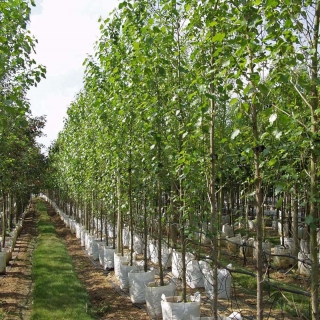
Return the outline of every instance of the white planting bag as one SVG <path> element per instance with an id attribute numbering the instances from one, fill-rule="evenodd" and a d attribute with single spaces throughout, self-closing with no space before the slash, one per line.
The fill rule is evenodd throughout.
<path id="1" fill-rule="evenodd" d="M 278 255 L 273 257 L 273 261 L 276 267 L 283 268 L 285 269 L 291 267 L 289 266 L 294 264 L 294 260 L 292 258 L 286 257 L 284 257 L 290 255 L 290 249 L 286 247 L 280 245 L 276 245 L 274 249 L 274 254 L 276 255 Z"/>
<path id="2" fill-rule="evenodd" d="M 128 247 L 129 247 L 130 243 L 130 236 L 129 227 L 127 227 L 123 229 L 122 238 L 123 246 Z"/>
<path id="3" fill-rule="evenodd" d="M 177 251 L 174 248 L 172 251 L 172 272 L 173 276 L 177 278 L 181 278 L 182 274 L 182 253 Z M 186 253 L 185 262 L 186 260 L 186 266 L 189 262 L 190 261 L 195 259 L 195 256 L 190 253 Z"/>
<path id="4" fill-rule="evenodd" d="M 6 272 L 6 252 L 2 251 L 0 253 L 0 274 L 5 274 Z"/>
<path id="5" fill-rule="evenodd" d="M 64 217 L 65 226 L 68 228 L 70 227 L 70 219 L 64 215 L 63 217 Z"/>
<path id="6" fill-rule="evenodd" d="M 89 255 L 92 255 L 93 251 L 93 247 L 94 237 L 93 235 L 88 235 L 86 245 L 86 249 Z"/>
<path id="7" fill-rule="evenodd" d="M 231 285 L 232 277 L 229 271 L 225 269 L 218 269 L 217 273 L 218 289 L 218 299 L 230 299 L 231 295 Z M 199 263 L 201 270 L 203 274 L 204 281 L 204 285 L 207 297 L 212 300 L 214 298 L 213 277 L 213 271 L 208 262 L 204 261 L 199 261 Z"/>
<path id="8" fill-rule="evenodd" d="M 201 298 L 200 293 L 196 293 L 196 297 L 193 298 L 191 302 L 183 302 L 182 297 L 178 296 L 168 296 L 162 295 L 161 299 L 161 303 L 162 313 L 163 320 L 191 320 L 191 317 L 200 317 L 200 302 Z"/>
<path id="9" fill-rule="evenodd" d="M 278 222 L 275 220 L 273 220 L 272 223 L 272 229 L 276 231 L 277 231 L 278 227 Z"/>
<path id="10" fill-rule="evenodd" d="M 167 268 L 171 267 L 172 263 L 172 249 L 167 246 L 168 245 L 162 244 L 161 251 L 162 252 L 161 256 L 162 264 L 163 268 L 167 269 Z"/>
<path id="11" fill-rule="evenodd" d="M 70 230 L 72 234 L 75 234 L 76 232 L 76 221 L 72 219 L 70 219 Z"/>
<path id="12" fill-rule="evenodd" d="M 143 252 L 143 242 L 140 236 L 136 234 L 134 234 L 133 237 L 133 248 L 134 252 L 136 252 L 138 254 L 142 254 Z"/>
<path id="13" fill-rule="evenodd" d="M 179 278 L 182 276 L 182 253 L 177 251 L 174 249 L 173 248 L 172 255 L 172 273 L 174 277 Z"/>
<path id="14" fill-rule="evenodd" d="M 271 251 L 271 244 L 267 241 L 266 241 L 262 243 L 262 248 L 263 252 L 269 253 L 270 255 Z M 257 260 L 258 252 L 257 247 L 258 249 L 258 241 L 254 241 L 253 257 L 256 261 Z M 268 259 L 269 259 L 268 255 L 267 258 Z"/>
<path id="15" fill-rule="evenodd" d="M 238 312 L 234 312 L 231 314 L 227 317 L 226 316 L 226 320 L 242 320 L 242 317 L 240 313 Z"/>
<path id="16" fill-rule="evenodd" d="M 88 232 L 88 231 L 83 228 L 81 231 L 81 246 L 84 247 L 85 247 L 86 240 Z"/>
<path id="17" fill-rule="evenodd" d="M 246 258 L 251 257 L 253 257 L 253 250 L 254 242 L 254 238 L 250 238 L 248 239 L 244 240 L 243 238 L 242 243 L 244 245 L 240 246 L 239 252 L 240 250 L 240 256 L 243 257 L 245 252 Z"/>
<path id="18" fill-rule="evenodd" d="M 288 237 L 289 233 L 289 228 L 288 223 L 284 223 L 283 228 L 283 236 Z M 282 236 L 282 226 L 281 222 L 278 222 L 278 232 L 279 236 Z"/>
<path id="19" fill-rule="evenodd" d="M 98 240 L 94 240 L 93 238 L 92 243 L 92 255 L 94 260 L 98 260 L 99 259 L 99 255 Z"/>
<path id="20" fill-rule="evenodd" d="M 103 252 L 103 248 L 105 245 L 105 241 L 98 240 L 94 240 L 94 246 L 98 247 L 97 248 L 93 248 L 93 257 L 94 260 L 100 260 L 100 253 L 101 249 Z M 96 250 L 98 251 L 94 252 Z"/>
<path id="21" fill-rule="evenodd" d="M 161 304 L 161 297 L 163 293 L 166 296 L 174 296 L 174 294 L 176 287 L 174 283 L 170 283 L 166 285 L 162 286 L 158 286 L 155 282 L 150 282 L 146 285 L 145 290 L 145 296 L 148 315 L 149 315 L 151 319 L 159 319 L 162 317 Z"/>
<path id="22" fill-rule="evenodd" d="M 123 256 L 119 253 L 115 253 L 115 250 L 114 253 L 114 271 L 115 275 L 119 280 L 120 269 L 120 265 L 121 261 L 128 263 L 129 261 L 129 257 L 127 256 Z M 106 250 L 105 252 L 105 260 L 106 258 Z"/>
<path id="23" fill-rule="evenodd" d="M 108 225 L 107 228 L 107 235 L 109 238 L 113 238 L 114 234 L 113 233 L 113 226 L 112 225 Z"/>
<path id="24" fill-rule="evenodd" d="M 233 227 L 232 226 L 228 224 L 224 224 L 222 227 L 222 237 L 233 237 L 234 235 Z"/>
<path id="25" fill-rule="evenodd" d="M 199 261 L 195 260 L 190 260 L 187 265 L 186 268 L 186 281 L 189 287 L 193 289 L 196 288 L 204 287 L 204 282 L 202 272 L 200 268 Z"/>
<path id="26" fill-rule="evenodd" d="M 255 220 L 248 220 L 249 229 L 251 230 L 255 230 L 256 229 L 256 225 L 254 221 Z"/>
<path id="27" fill-rule="evenodd" d="M 158 257 L 158 248 L 156 242 L 152 240 L 150 240 L 149 245 L 150 255 L 150 259 L 152 263 L 157 264 L 159 262 Z"/>
<path id="28" fill-rule="evenodd" d="M 129 271 L 128 275 L 129 283 L 129 290 L 130 298 L 132 303 L 144 303 L 146 302 L 145 293 L 145 287 L 147 283 L 154 281 L 154 278 L 155 274 L 154 270 L 145 272 L 146 271 L 141 271 L 139 270 L 136 269 Z"/>
<path id="29" fill-rule="evenodd" d="M 284 245 L 282 242 L 282 238 L 281 236 L 280 241 L 281 245 L 283 245 L 287 248 L 289 249 L 289 254 L 293 255 L 291 254 L 294 252 L 295 246 L 294 239 L 292 238 L 284 237 Z"/>
<path id="30" fill-rule="evenodd" d="M 304 252 L 299 252 L 298 255 L 298 259 L 303 261 L 298 261 L 298 273 L 305 276 L 309 277 L 311 273 L 311 265 L 310 254 L 302 253 Z"/>
<path id="31" fill-rule="evenodd" d="M 222 316 L 218 314 L 218 320 L 242 320 L 242 318 L 241 314 L 237 312 L 233 312 L 233 313 L 228 316 L 229 317 Z M 193 317 L 192 315 L 191 320 L 213 320 L 213 317 Z"/>
<path id="32" fill-rule="evenodd" d="M 103 257 L 104 261 L 103 263 L 104 269 L 111 269 L 115 268 L 115 249 L 109 246 L 105 246 L 104 248 L 104 252 Z M 115 272 L 116 274 L 116 271 Z"/>
<path id="33" fill-rule="evenodd" d="M 79 240 L 81 236 L 81 225 L 79 223 L 75 223 L 76 232 L 76 236 Z"/>
<path id="34" fill-rule="evenodd" d="M 301 252 L 306 254 L 310 253 L 310 249 L 309 242 L 310 241 L 302 239 L 301 238 L 300 243 Z"/>
<path id="35" fill-rule="evenodd" d="M 303 227 L 299 227 L 298 230 L 298 238 L 300 239 L 304 239 L 305 241 L 308 237 L 307 235 L 308 233 L 307 228 Z"/>
<path id="36" fill-rule="evenodd" d="M 102 244 L 102 242 L 98 243 L 99 256 L 99 260 L 100 266 L 101 264 L 104 268 L 104 250 L 106 246 L 104 240 Z M 112 256 L 113 258 L 113 255 Z"/>
<path id="37" fill-rule="evenodd" d="M 163 268 L 167 269 L 167 268 L 171 267 L 172 261 L 172 249 L 167 246 L 166 244 L 162 244 L 161 247 L 161 260 Z M 149 240 L 148 243 L 148 258 L 150 258 L 151 262 L 155 264 L 159 264 L 158 253 L 158 245 L 155 241 Z"/>
<path id="38" fill-rule="evenodd" d="M 134 265 L 132 266 L 130 266 L 126 264 L 127 262 L 120 261 L 119 280 L 120 284 L 120 288 L 125 291 L 129 289 L 129 282 L 128 273 L 132 270 L 138 270 L 138 267 Z"/>
<path id="39" fill-rule="evenodd" d="M 238 253 L 239 248 L 242 244 L 242 239 L 241 234 L 237 234 L 233 237 L 226 237 L 227 241 L 227 247 L 229 251 L 230 252 L 234 253 Z"/>

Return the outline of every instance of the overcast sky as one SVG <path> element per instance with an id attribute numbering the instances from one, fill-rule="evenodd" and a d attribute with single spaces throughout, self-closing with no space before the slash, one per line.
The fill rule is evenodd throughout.
<path id="1" fill-rule="evenodd" d="M 66 116 L 66 112 L 68 107 L 76 95 L 82 87 L 82 82 L 84 69 L 82 64 L 87 55 L 93 53 L 94 42 L 99 39 L 99 25 L 98 20 L 100 16 L 107 18 L 109 14 L 118 4 L 118 0 L 36 0 L 37 6 L 32 9 L 31 22 L 29 28 L 38 41 L 35 59 L 38 63 L 47 66 L 47 73 L 46 78 L 41 81 L 36 88 L 32 88 L 28 94 L 28 98 L 30 101 L 33 116 L 47 115 L 47 122 L 44 132 L 47 135 L 39 141 L 47 147 L 57 138 L 58 132 L 62 130 L 63 126 L 63 120 Z"/>

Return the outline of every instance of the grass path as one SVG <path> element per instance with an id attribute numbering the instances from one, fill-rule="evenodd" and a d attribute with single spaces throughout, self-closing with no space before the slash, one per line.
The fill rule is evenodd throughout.
<path id="1" fill-rule="evenodd" d="M 36 208 L 39 219 L 38 224 L 38 236 L 37 245 L 33 255 L 33 261 L 32 274 L 34 285 L 32 296 L 32 302 L 33 300 L 31 320 L 71 319 L 84 320 L 93 318 L 87 311 L 89 308 L 89 296 L 76 274 L 71 258 L 68 253 L 65 244 L 58 237 L 56 233 L 55 227 L 48 217 L 45 204 L 41 201 L 37 201 Z"/>

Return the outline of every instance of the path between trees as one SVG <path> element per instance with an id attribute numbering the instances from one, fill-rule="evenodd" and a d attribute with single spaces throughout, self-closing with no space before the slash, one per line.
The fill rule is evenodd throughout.
<path id="1" fill-rule="evenodd" d="M 144 307 L 134 305 L 126 294 L 120 290 L 113 276 L 113 271 L 109 274 L 96 262 L 89 258 L 81 246 L 80 242 L 64 224 L 59 215 L 57 215 L 53 207 L 46 203 L 47 208 L 50 219 L 54 224 L 59 237 L 62 238 L 72 259 L 79 278 L 84 285 L 91 299 L 91 308 L 97 316 L 96 319 L 126 319 L 145 320 L 150 319 Z M 37 237 L 36 218 L 29 212 L 26 216 L 21 234 L 18 238 L 16 244 L 13 254 L 13 259 L 7 269 L 6 275 L 0 277 L 0 320 L 26 320 L 30 319 L 32 304 L 31 298 L 32 286 L 32 277 L 31 273 L 32 265 L 32 254 L 36 245 Z M 267 317 L 270 319 L 281 319 L 286 320 L 298 318 L 289 318 L 280 313 Z M 254 310 L 250 310 L 252 315 Z M 245 317 L 248 319 L 252 317 Z"/>
<path id="2" fill-rule="evenodd" d="M 37 234 L 36 225 L 36 221 L 31 212 L 28 212 L 25 218 L 22 230 L 20 235 L 17 239 L 13 254 L 13 259 L 7 269 L 7 274 L 0 276 L 0 319 L 10 320 L 21 319 L 30 319 L 32 282 L 31 270 L 32 268 L 32 254 L 36 244 Z"/>
<path id="3" fill-rule="evenodd" d="M 97 319 L 127 319 L 144 320 L 149 318 L 145 310 L 133 305 L 129 298 L 117 290 L 117 286 L 109 280 L 109 275 L 101 268 L 96 265 L 87 257 L 78 240 L 64 224 L 53 208 L 46 203 L 51 221 L 54 223 L 58 236 L 62 238 L 72 259 L 77 273 L 89 293 L 91 300 L 91 307 L 97 315 Z M 31 274 L 32 264 L 32 253 L 35 247 L 37 237 L 36 220 L 30 212 L 26 216 L 21 234 L 18 238 L 13 254 L 13 259 L 7 269 L 7 274 L 0 277 L 0 319 L 9 320 L 26 320 L 30 319 L 32 304 L 31 298 L 32 286 L 32 278 Z"/>

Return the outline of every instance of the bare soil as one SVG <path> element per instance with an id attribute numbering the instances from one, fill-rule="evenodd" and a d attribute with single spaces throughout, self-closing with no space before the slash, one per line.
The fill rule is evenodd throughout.
<path id="1" fill-rule="evenodd" d="M 32 284 L 31 270 L 32 268 L 32 254 L 36 244 L 37 235 L 36 222 L 32 212 L 29 212 L 26 216 L 21 234 L 17 239 L 13 254 L 12 252 L 13 258 L 10 262 L 9 266 L 7 266 L 6 274 L 1 276 L 0 281 L 0 319 L 10 320 L 23 319 L 29 319 L 32 302 L 31 300 Z"/>

